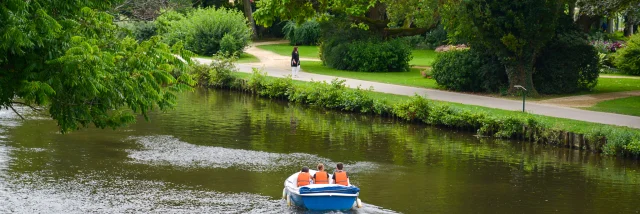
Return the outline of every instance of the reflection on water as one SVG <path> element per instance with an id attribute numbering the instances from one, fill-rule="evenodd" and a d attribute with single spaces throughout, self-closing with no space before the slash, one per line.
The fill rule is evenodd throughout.
<path id="1" fill-rule="evenodd" d="M 468 133 L 401 123 L 381 118 L 327 111 L 256 98 L 238 93 L 201 90 L 179 96 L 179 106 L 173 111 L 152 113 L 150 122 L 140 121 L 130 127 L 120 130 L 87 129 L 64 135 L 58 133 L 54 122 L 30 115 L 27 109 L 19 109 L 31 118 L 23 123 L 12 112 L 0 111 L 0 202 L 0 213 L 129 213 L 295 213 L 304 211 L 286 206 L 280 198 L 284 179 L 304 166 L 314 167 L 320 161 L 332 172 L 337 162 L 344 162 L 354 184 L 361 188 L 361 197 L 366 207 L 355 211 L 361 213 L 425 213 L 537 213 L 546 212 L 579 213 L 638 212 L 640 174 L 637 161 L 616 159 L 577 151 L 533 145 L 525 142 L 495 141 L 491 139 L 479 139 Z"/>

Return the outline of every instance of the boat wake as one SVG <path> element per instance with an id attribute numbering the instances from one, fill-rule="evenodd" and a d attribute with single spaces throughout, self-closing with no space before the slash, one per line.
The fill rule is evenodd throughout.
<path id="1" fill-rule="evenodd" d="M 293 153 L 289 154 L 226 148 L 218 147 L 196 145 L 184 142 L 174 137 L 165 135 L 161 136 L 154 136 L 134 137 L 130 138 L 145 147 L 140 150 L 129 150 L 129 158 L 133 159 L 135 163 L 154 165 L 169 165 L 183 167 L 222 168 L 241 167 L 244 169 L 254 171 L 272 171 L 283 170 L 283 167 L 288 167 L 297 168 L 300 166 L 312 166 L 320 162 L 325 163 L 325 165 L 335 165 L 335 162 L 325 158 L 310 154 L 300 153 Z M 345 164 L 349 172 L 356 173 L 360 171 L 372 171 L 378 168 L 377 164 L 370 162 L 357 162 L 352 164 Z"/>

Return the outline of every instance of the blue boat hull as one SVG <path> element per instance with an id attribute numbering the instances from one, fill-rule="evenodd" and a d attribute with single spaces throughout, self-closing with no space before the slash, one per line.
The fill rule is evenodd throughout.
<path id="1" fill-rule="evenodd" d="M 356 201 L 357 197 L 355 196 L 308 196 L 293 194 L 289 194 L 290 199 L 296 206 L 309 209 L 310 210 L 320 211 L 331 210 L 348 210 L 352 209 Z"/>

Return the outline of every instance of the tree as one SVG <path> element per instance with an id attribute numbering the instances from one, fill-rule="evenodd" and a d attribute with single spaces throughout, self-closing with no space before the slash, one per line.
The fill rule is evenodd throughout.
<path id="1" fill-rule="evenodd" d="M 181 43 L 171 47 L 161 42 L 157 36 L 138 44 L 134 38 L 117 38 L 119 28 L 112 23 L 113 17 L 105 12 L 117 1 L 93 0 L 79 1 L 72 5 L 62 1 L 39 1 L 5 0 L 0 3 L 0 76 L 0 107 L 15 110 L 13 105 L 24 105 L 36 109 L 42 107 L 47 109 L 50 115 L 58 124 L 63 133 L 91 125 L 101 128 L 109 127 L 113 128 L 120 127 L 135 121 L 134 114 L 140 113 L 147 118 L 147 112 L 155 108 L 166 109 L 173 105 L 176 96 L 171 92 L 184 90 L 194 83 L 190 77 L 183 74 L 175 78 L 171 73 L 184 70 L 190 61 L 190 52 L 183 50 Z M 174 53 L 187 60 L 186 63 L 177 58 Z"/>
<path id="2" fill-rule="evenodd" d="M 282 20 L 290 20 L 300 24 L 309 19 L 317 17 L 322 21 L 336 14 L 346 14 L 355 26 L 365 29 L 371 30 L 387 37 L 403 36 L 423 34 L 436 27 L 439 20 L 439 16 L 438 7 L 440 0 L 321 0 L 262 0 L 257 2 L 257 9 L 254 14 L 257 24 L 268 26 L 272 25 L 278 18 Z"/>
<path id="3" fill-rule="evenodd" d="M 557 21 L 563 11 L 562 2 L 554 0 L 521 0 L 517 1 L 507 0 L 470 0 L 455 2 L 460 5 L 458 13 L 450 13 L 461 17 L 447 19 L 460 23 L 462 34 L 469 36 L 468 40 L 472 48 L 481 48 L 496 54 L 505 66 L 510 85 L 509 91 L 513 93 L 517 90 L 514 86 L 521 85 L 527 88 L 529 94 L 538 95 L 534 86 L 532 76 L 534 72 L 534 67 L 537 58 L 542 49 L 554 37 Z"/>
<path id="4" fill-rule="evenodd" d="M 192 3 L 191 0 L 123 0 L 114 6 L 112 10 L 127 17 L 131 19 L 147 21 L 152 21 L 162 14 L 162 11 L 173 10 L 182 11 L 192 7 Z"/>
<path id="5" fill-rule="evenodd" d="M 257 31 L 256 29 L 256 25 L 255 21 L 253 17 L 253 12 L 252 5 L 250 0 L 243 0 L 243 6 L 245 15 L 247 18 L 249 22 L 250 26 L 252 30 L 252 38 L 255 39 L 258 37 Z"/>

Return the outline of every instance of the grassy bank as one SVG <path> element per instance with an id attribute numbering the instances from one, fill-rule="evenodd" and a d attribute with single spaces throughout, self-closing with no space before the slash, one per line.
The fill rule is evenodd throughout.
<path id="1" fill-rule="evenodd" d="M 346 71 L 330 68 L 322 65 L 322 62 L 303 62 L 302 68 L 305 72 L 326 75 L 357 79 L 378 82 L 393 84 L 410 86 L 428 88 L 438 88 L 437 82 L 433 79 L 424 78 L 420 73 L 421 69 L 412 68 L 409 72 L 366 72 Z"/>
<path id="2" fill-rule="evenodd" d="M 584 144 L 580 140 L 580 145 L 583 149 L 600 150 L 607 154 L 629 155 L 636 156 L 640 154 L 640 130 L 572 120 L 555 118 L 525 113 L 443 102 L 432 101 L 418 96 L 411 97 L 379 93 L 367 90 L 346 88 L 342 82 L 336 80 L 331 83 L 315 82 L 301 82 L 295 81 L 290 78 L 273 78 L 254 70 L 254 74 L 246 74 L 229 71 L 231 66 L 214 65 L 214 67 L 200 66 L 193 72 L 202 87 L 229 88 L 249 92 L 265 97 L 274 98 L 331 109 L 399 118 L 403 120 L 476 132 L 480 135 L 513 139 L 525 139 L 546 144 L 562 146 L 568 145 L 566 141 L 567 132 L 579 134 L 575 139 L 571 137 L 572 142 L 576 139 L 585 139 L 592 144 Z"/>
<path id="3" fill-rule="evenodd" d="M 592 107 L 586 108 L 588 110 L 606 112 L 636 116 L 640 116 L 640 95 L 635 97 L 631 97 L 612 100 L 601 102 Z"/>

